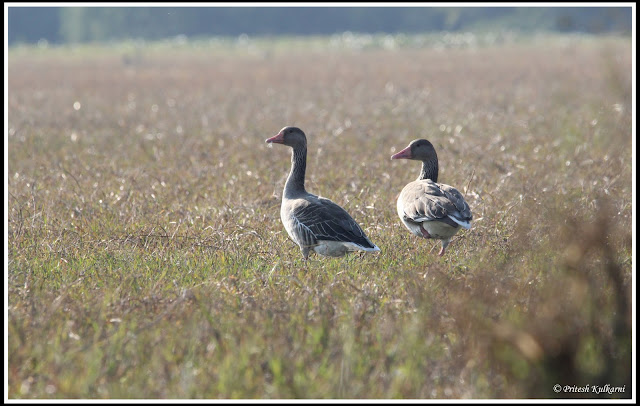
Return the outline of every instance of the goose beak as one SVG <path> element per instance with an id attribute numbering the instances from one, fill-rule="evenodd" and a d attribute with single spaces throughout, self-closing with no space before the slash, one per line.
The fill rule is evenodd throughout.
<path id="1" fill-rule="evenodd" d="M 391 156 L 391 159 L 409 159 L 412 157 L 410 148 L 409 146 L 399 152 Z"/>
<path id="2" fill-rule="evenodd" d="M 276 135 L 272 137 L 265 140 L 266 143 L 278 143 L 283 144 L 284 142 L 284 134 L 281 132 Z"/>

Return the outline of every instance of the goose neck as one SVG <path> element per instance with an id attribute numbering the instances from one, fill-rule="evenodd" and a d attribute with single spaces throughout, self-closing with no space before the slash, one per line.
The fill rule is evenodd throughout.
<path id="1" fill-rule="evenodd" d="M 431 181 L 437 182 L 438 174 L 438 160 L 427 160 L 422 162 L 422 167 L 420 175 L 419 180 L 428 179 L 433 180 Z"/>
<path id="2" fill-rule="evenodd" d="M 307 151 L 306 147 L 297 147 L 293 149 L 291 160 L 291 170 L 287 179 L 284 191 L 285 196 L 305 192 L 305 184 L 306 161 Z"/>

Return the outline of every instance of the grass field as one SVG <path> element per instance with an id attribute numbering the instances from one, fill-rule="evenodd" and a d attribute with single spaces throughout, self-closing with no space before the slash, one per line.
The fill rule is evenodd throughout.
<path id="1" fill-rule="evenodd" d="M 288 399 L 629 398 L 632 394 L 632 38 L 559 38 L 470 47 L 318 47 L 295 41 L 280 46 L 202 47 L 18 49 L 8 53 L 8 308 L 8 399 L 156 399 Z M 338 202 L 350 212 L 382 252 L 341 258 L 312 257 L 306 269 L 297 246 L 288 238 L 279 218 L 280 195 L 290 167 L 290 149 L 263 142 L 288 124 L 302 127 L 309 139 L 307 190 Z M 397 217 L 394 200 L 404 185 L 418 176 L 419 163 L 389 158 L 416 137 L 432 140 L 440 159 L 440 181 L 455 186 L 465 195 L 474 215 L 473 229 L 459 233 L 442 258 L 436 255 L 441 244 L 411 236 Z"/>

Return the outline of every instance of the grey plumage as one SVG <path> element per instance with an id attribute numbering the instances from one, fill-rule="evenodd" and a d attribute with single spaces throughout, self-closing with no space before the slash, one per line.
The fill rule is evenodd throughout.
<path id="1" fill-rule="evenodd" d="M 457 225 L 467 228 L 472 216 L 470 209 L 460 192 L 456 189 L 446 184 L 439 184 L 429 179 L 422 179 L 407 184 L 403 189 L 399 198 L 402 203 L 403 214 L 405 219 L 416 222 L 431 221 L 442 221 L 454 227 Z"/>
<path id="2" fill-rule="evenodd" d="M 307 192 L 304 186 L 306 163 L 307 144 L 304 132 L 296 127 L 285 127 L 277 135 L 266 140 L 266 142 L 280 143 L 292 147 L 292 167 L 284 188 L 281 209 L 281 219 L 287 232 L 294 242 L 299 245 L 305 260 L 312 250 L 319 254 L 329 256 L 341 256 L 351 251 L 380 251 L 378 247 L 370 241 L 356 221 L 340 206 L 328 199 Z"/>
<path id="3" fill-rule="evenodd" d="M 453 187 L 442 183 L 437 183 L 438 173 L 438 158 L 433 146 L 428 140 L 421 139 L 413 141 L 403 150 L 393 155 L 391 159 L 410 159 L 423 161 L 419 178 L 404 187 L 397 200 L 397 212 L 404 225 L 415 235 L 426 238 L 433 238 L 442 240 L 442 248 L 438 255 L 443 255 L 451 239 L 461 228 L 470 229 L 472 218 L 471 210 L 461 193 Z"/>

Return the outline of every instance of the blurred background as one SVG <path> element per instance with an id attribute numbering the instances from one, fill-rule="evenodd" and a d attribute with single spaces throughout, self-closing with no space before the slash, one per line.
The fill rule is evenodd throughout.
<path id="1" fill-rule="evenodd" d="M 320 7 L 316 6 L 308 7 L 27 7 L 17 6 L 8 8 L 8 45 L 27 43 L 44 43 L 59 44 L 112 41 L 135 38 L 153 40 L 182 35 L 191 37 L 228 36 L 248 35 L 254 36 L 289 35 L 326 35 L 346 31 L 376 33 L 418 33 L 444 31 L 492 30 L 579 32 L 596 34 L 616 32 L 630 33 L 632 25 L 632 7 Z"/>

